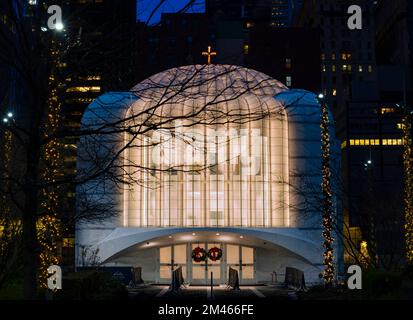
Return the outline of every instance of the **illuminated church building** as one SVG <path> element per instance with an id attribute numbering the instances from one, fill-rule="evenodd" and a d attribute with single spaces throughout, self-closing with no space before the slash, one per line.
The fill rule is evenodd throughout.
<path id="1" fill-rule="evenodd" d="M 89 148 L 101 139 L 100 154 L 120 152 L 114 171 L 130 183 L 124 184 L 107 173 L 78 187 L 77 204 L 79 212 L 85 209 L 84 198 L 114 204 L 107 209 L 117 213 L 103 221 L 78 223 L 76 230 L 76 266 L 84 266 L 92 262 L 84 257 L 92 253 L 102 266 L 138 266 L 142 268 L 142 279 L 156 283 L 171 283 L 171 270 L 182 265 L 185 281 L 194 284 L 207 284 L 212 271 L 215 284 L 227 283 L 229 266 L 238 270 L 241 284 L 271 283 L 274 271 L 278 281 L 284 281 L 286 266 L 303 270 L 307 284 L 318 283 L 323 269 L 322 212 L 315 199 L 321 199 L 321 158 L 320 107 L 315 94 L 302 90 L 289 89 L 281 83 L 258 71 L 236 66 L 207 64 L 181 67 L 161 72 L 140 83 L 129 92 L 112 92 L 104 94 L 88 107 L 82 119 L 82 128 L 98 127 L 107 123 L 125 125 L 144 131 L 136 136 L 132 131 L 82 138 L 78 146 L 78 173 L 98 171 Z M 330 117 L 332 167 L 339 166 L 339 148 L 335 138 L 333 122 Z M 341 264 L 339 239 L 334 243 L 336 264 Z M 340 219 L 340 209 L 333 194 L 335 219 Z M 167 119 L 176 119 L 152 131 L 151 124 L 158 124 Z M 200 113 L 190 111 L 199 109 L 206 106 Z"/>

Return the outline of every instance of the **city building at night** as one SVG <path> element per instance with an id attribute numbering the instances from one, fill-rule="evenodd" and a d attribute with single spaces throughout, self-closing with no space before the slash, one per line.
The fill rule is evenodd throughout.
<path id="1" fill-rule="evenodd" d="M 408 50 L 411 10 L 411 6 L 408 1 L 381 1 L 373 2 L 365 0 L 356 2 L 362 9 L 363 26 L 362 30 L 350 30 L 347 26 L 348 8 L 354 1 L 313 0 L 304 0 L 301 14 L 295 18 L 295 26 L 302 28 L 314 28 L 320 32 L 321 88 L 334 115 L 337 137 L 341 140 L 342 158 L 342 173 L 344 232 L 348 232 L 352 243 L 359 250 L 366 241 L 375 248 L 369 253 L 388 263 L 400 264 L 402 259 L 402 243 L 396 240 L 401 238 L 403 226 L 402 200 L 403 194 L 403 166 L 402 155 L 404 144 L 402 137 L 402 112 L 395 105 L 402 105 L 404 97 L 411 102 L 411 55 Z M 352 258 L 347 258 L 346 263 L 352 263 Z"/>
<path id="2" fill-rule="evenodd" d="M 98 223 L 81 222 L 76 226 L 76 263 L 79 268 L 89 265 L 84 254 L 93 252 L 102 266 L 140 266 L 144 280 L 170 284 L 172 270 L 182 265 L 185 280 L 193 284 L 206 284 L 212 271 L 215 283 L 227 283 L 229 266 L 238 270 L 241 284 L 271 282 L 273 272 L 283 278 L 287 267 L 294 267 L 304 272 L 306 282 L 313 284 L 322 281 L 319 277 L 323 270 L 322 219 L 321 209 L 308 205 L 312 198 L 321 197 L 320 107 L 315 95 L 307 91 L 290 89 L 281 83 L 260 72 L 237 66 L 207 64 L 173 68 L 157 74 L 141 82 L 129 92 L 106 93 L 88 107 L 81 122 L 84 129 L 125 120 L 132 129 L 154 123 L 162 119 L 176 119 L 168 125 L 161 126 L 154 130 L 149 127 L 144 134 L 136 135 L 131 130 L 103 137 L 104 149 L 121 153 L 121 159 L 116 168 L 131 182 L 121 187 L 108 177 L 90 181 L 78 188 L 77 194 L 113 204 L 115 215 Z M 78 145 L 78 174 L 96 171 L 96 163 L 91 160 L 91 147 L 99 141 L 85 137 Z M 217 112 L 202 111 L 200 119 L 192 110 L 214 104 L 225 116 L 226 122 L 217 121 Z M 199 250 L 220 252 L 218 260 L 198 261 L 194 258 Z M 332 166 L 339 165 L 339 149 L 334 136 L 334 128 L 331 121 Z M 341 244 L 338 236 L 334 245 L 336 264 L 341 265 Z M 335 217 L 340 217 L 340 206 L 335 201 Z M 246 115 L 237 120 L 231 121 L 233 114 Z M 78 210 L 83 210 L 82 200 L 78 199 Z"/>

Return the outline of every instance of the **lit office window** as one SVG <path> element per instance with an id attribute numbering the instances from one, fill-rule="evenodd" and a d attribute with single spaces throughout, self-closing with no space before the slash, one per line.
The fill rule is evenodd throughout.
<path id="1" fill-rule="evenodd" d="M 101 80 L 101 76 L 99 75 L 88 75 L 90 76 L 80 77 L 79 76 L 79 80 L 94 81 L 96 81 Z"/>
<path id="2" fill-rule="evenodd" d="M 380 139 L 350 139 L 349 141 L 349 145 L 352 146 L 358 146 L 356 147 L 363 146 L 381 146 L 379 145 L 386 146 L 402 146 L 403 144 L 403 139 L 382 139 L 380 145 Z M 342 143 L 342 147 L 343 149 L 343 145 Z"/>
<path id="3" fill-rule="evenodd" d="M 343 61 L 346 61 L 351 60 L 351 54 L 349 53 L 342 53 L 341 57 Z"/>
<path id="4" fill-rule="evenodd" d="M 286 85 L 287 87 L 291 87 L 292 85 L 292 77 L 291 76 L 287 76 L 286 79 Z"/>
<path id="5" fill-rule="evenodd" d="M 404 130 L 406 127 L 406 125 L 402 123 L 397 123 L 397 129 L 402 130 Z"/>
<path id="6" fill-rule="evenodd" d="M 358 71 L 361 72 L 363 72 L 363 66 L 361 65 L 358 66 Z"/>
<path id="7" fill-rule="evenodd" d="M 333 96 L 337 96 L 337 89 L 333 89 L 332 94 Z"/>
<path id="8" fill-rule="evenodd" d="M 64 247 L 74 247 L 75 243 L 75 239 L 73 238 L 63 238 L 62 245 Z"/>
<path id="9" fill-rule="evenodd" d="M 248 55 L 249 53 L 249 45 L 247 44 L 246 43 L 243 47 L 244 55 Z"/>
<path id="10" fill-rule="evenodd" d="M 71 87 L 66 90 L 66 92 L 100 92 L 101 88 L 98 86 L 83 86 L 81 87 Z"/>
<path id="11" fill-rule="evenodd" d="M 336 65 L 332 65 L 332 72 L 336 72 Z"/>
<path id="12" fill-rule="evenodd" d="M 373 68 L 372 65 L 369 65 L 368 68 L 368 72 L 371 73 L 373 72 Z"/>
<path id="13" fill-rule="evenodd" d="M 292 63 L 291 58 L 286 58 L 286 62 L 285 66 L 286 64 L 286 69 L 291 69 L 292 67 Z"/>
<path id="14" fill-rule="evenodd" d="M 382 115 L 395 113 L 396 111 L 396 109 L 394 108 L 386 107 L 382 107 L 380 110 L 380 112 Z"/>

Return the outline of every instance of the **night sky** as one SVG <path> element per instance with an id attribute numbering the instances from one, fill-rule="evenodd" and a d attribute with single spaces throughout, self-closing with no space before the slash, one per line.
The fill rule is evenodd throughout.
<path id="1" fill-rule="evenodd" d="M 188 0 L 166 0 L 165 2 L 152 18 L 149 24 L 155 24 L 159 22 L 161 17 L 161 13 L 173 13 L 178 11 L 184 7 Z M 137 16 L 139 21 L 146 22 L 154 8 L 159 2 L 159 0 L 137 0 Z M 187 12 L 205 12 L 205 0 L 196 0 L 194 4 L 191 9 L 187 10 Z"/>

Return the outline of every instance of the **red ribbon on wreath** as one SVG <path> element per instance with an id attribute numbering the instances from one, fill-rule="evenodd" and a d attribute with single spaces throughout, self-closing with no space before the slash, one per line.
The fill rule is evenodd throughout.
<path id="1" fill-rule="evenodd" d="M 196 262 L 201 262 L 206 260 L 207 255 L 205 249 L 200 247 L 197 247 L 193 249 L 192 254 L 192 259 Z"/>
<path id="2" fill-rule="evenodd" d="M 221 249 L 217 247 L 212 247 L 208 252 L 208 258 L 213 261 L 215 261 L 220 260 L 220 259 L 222 256 L 222 249 Z"/>

